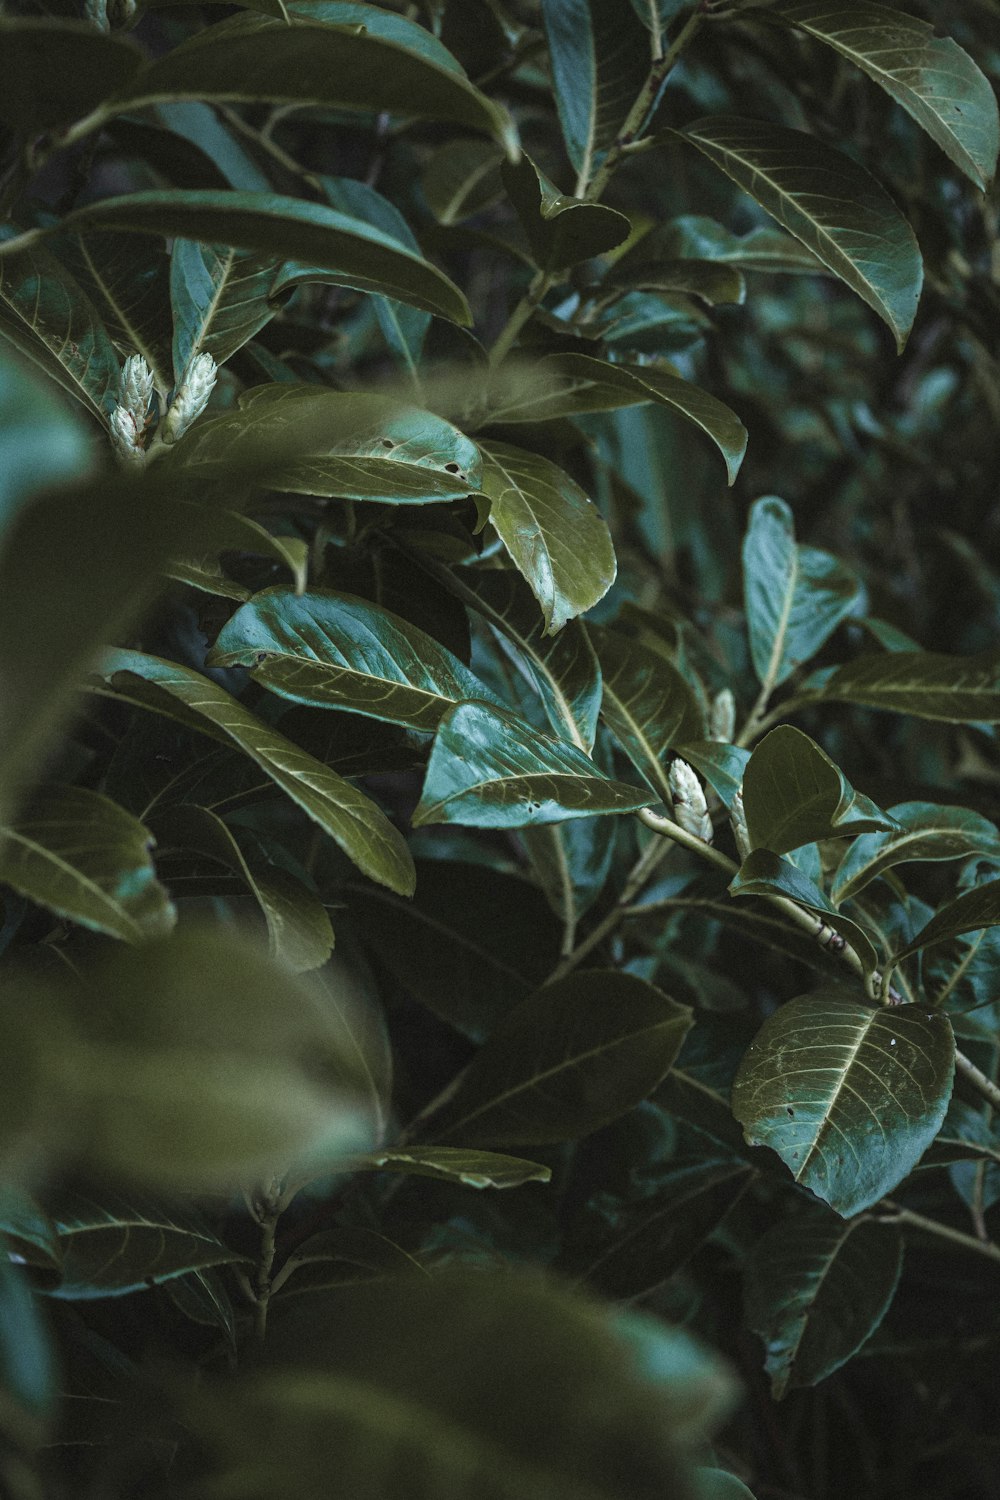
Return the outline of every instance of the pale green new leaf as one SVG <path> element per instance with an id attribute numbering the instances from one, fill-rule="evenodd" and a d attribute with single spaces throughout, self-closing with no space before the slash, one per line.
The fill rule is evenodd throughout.
<path id="1" fill-rule="evenodd" d="M 669 769 L 668 752 L 681 741 L 698 739 L 704 732 L 702 716 L 690 685 L 667 659 L 639 643 L 610 630 L 593 631 L 604 684 L 601 714 L 623 749 L 650 786 L 670 807 L 672 800 L 668 777 Z"/>
<path id="2" fill-rule="evenodd" d="M 375 803 L 347 781 L 260 720 L 222 688 L 195 671 L 141 652 L 122 650 L 109 653 L 102 664 L 102 675 L 111 682 L 123 673 L 126 688 L 131 677 L 139 678 L 142 686 L 154 688 L 151 707 L 161 694 L 177 701 L 191 718 L 245 754 L 343 849 L 344 853 L 370 878 L 403 894 L 412 894 L 414 878 L 412 860 L 404 840 Z"/>
<path id="3" fill-rule="evenodd" d="M 922 259 L 912 230 L 887 193 L 865 169 L 840 152 L 817 139 L 781 125 L 733 116 L 712 116 L 687 125 L 681 136 L 705 155 L 879 314 L 891 329 L 901 350 L 915 318 L 923 277 Z"/>
<path id="4" fill-rule="evenodd" d="M 742 1060 L 733 1088 L 732 1106 L 749 1145 L 767 1145 L 779 1155 L 797 1182 L 810 1189 L 844 1218 L 857 1214 L 888 1194 L 908 1175 L 941 1128 L 953 1085 L 955 1044 L 948 1019 L 916 1005 L 870 1008 L 842 989 L 826 989 L 788 1001 L 766 1021 Z"/>
<path id="5" fill-rule="evenodd" d="M 389 1171 L 401 1174 L 429 1177 L 438 1181 L 449 1181 L 479 1189 L 516 1187 L 531 1181 L 546 1183 L 551 1179 L 551 1167 L 493 1152 L 445 1146 L 414 1145 L 410 1147 L 392 1148 L 349 1159 L 344 1165 L 344 1170 L 359 1171 Z"/>
<path id="6" fill-rule="evenodd" d="M 781 854 L 823 838 L 895 830 L 895 821 L 864 796 L 853 789 L 842 772 L 814 740 L 794 727 L 783 724 L 766 735 L 754 750 L 743 774 L 743 797 L 751 846 Z"/>
<path id="7" fill-rule="evenodd" d="M 832 900 L 838 904 L 854 896 L 884 870 L 911 861 L 938 862 L 979 855 L 990 855 L 1000 859 L 1000 834 L 992 822 L 970 809 L 917 801 L 898 804 L 887 811 L 899 826 L 896 832 L 866 834 L 855 840 L 845 854 L 835 874 L 831 890 Z"/>
<path id="8" fill-rule="evenodd" d="M 895 651 L 862 656 L 836 669 L 816 695 L 822 701 L 842 701 L 950 723 L 1000 722 L 1000 652 L 993 650 L 976 656 L 960 657 L 927 652 Z"/>

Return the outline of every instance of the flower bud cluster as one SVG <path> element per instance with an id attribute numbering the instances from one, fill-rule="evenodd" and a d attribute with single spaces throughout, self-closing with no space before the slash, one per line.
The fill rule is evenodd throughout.
<path id="1" fill-rule="evenodd" d="M 709 845 L 713 838 L 713 829 L 704 792 L 696 774 L 686 762 L 678 758 L 671 763 L 668 778 L 676 822 L 686 831 Z"/>
<path id="2" fill-rule="evenodd" d="M 709 719 L 710 736 L 713 740 L 731 744 L 735 732 L 736 706 L 733 692 L 728 688 L 723 688 L 714 698 L 711 704 Z"/>
<path id="3" fill-rule="evenodd" d="M 739 790 L 734 797 L 730 810 L 730 823 L 741 862 L 747 857 L 751 850 L 750 841 L 742 794 Z"/>
<path id="4" fill-rule="evenodd" d="M 132 355 L 126 359 L 119 379 L 118 402 L 111 414 L 110 425 L 113 446 L 120 459 L 127 464 L 142 464 L 146 458 L 145 435 L 150 423 L 154 392 L 154 378 L 146 360 L 140 355 Z"/>
<path id="5" fill-rule="evenodd" d="M 181 437 L 204 410 L 216 382 L 217 368 L 214 358 L 207 352 L 195 356 L 189 363 L 178 385 L 161 428 L 161 438 L 166 443 L 174 443 Z"/>

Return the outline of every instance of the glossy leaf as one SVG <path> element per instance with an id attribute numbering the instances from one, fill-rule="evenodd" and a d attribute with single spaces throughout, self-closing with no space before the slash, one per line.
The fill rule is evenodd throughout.
<path id="1" fill-rule="evenodd" d="M 604 776 L 593 762 L 573 744 L 547 738 L 511 714 L 480 702 L 459 704 L 441 719 L 433 746 L 420 802 L 412 818 L 415 826 L 432 823 L 454 823 L 483 828 L 513 828 L 577 817 L 636 811 L 652 802 L 649 794 Z"/>
<path id="2" fill-rule="evenodd" d="M 961 657 L 922 652 L 894 651 L 860 657 L 836 669 L 817 695 L 825 701 L 842 701 L 951 723 L 1000 722 L 1000 653 L 989 651 L 977 656 Z"/>
<path id="3" fill-rule="evenodd" d="M 793 512 L 784 501 L 770 495 L 754 502 L 743 548 L 744 594 L 751 654 L 758 679 L 771 690 L 786 680 L 796 668 L 809 661 L 843 620 L 856 610 L 863 598 L 859 578 L 829 553 L 795 543 Z"/>
<path id="4" fill-rule="evenodd" d="M 185 441 L 180 457 L 186 474 L 208 477 L 223 473 L 252 441 L 266 452 L 274 445 L 273 471 L 267 476 L 273 487 L 291 492 L 393 504 L 429 503 L 463 497 L 480 486 L 481 464 L 477 447 L 455 427 L 431 413 L 380 395 L 339 392 L 315 386 L 272 384 L 243 393 L 237 410 L 201 423 Z"/>
<path id="5" fill-rule="evenodd" d="M 177 701 L 198 721 L 247 756 L 343 849 L 344 853 L 369 877 L 405 895 L 413 890 L 413 866 L 407 847 L 394 827 L 372 800 L 258 719 L 214 682 L 187 668 L 135 651 L 114 651 L 104 659 L 101 674 L 110 681 L 122 673 L 153 689 L 153 703 L 161 695 Z"/>
<path id="6" fill-rule="evenodd" d="M 0 26 L 0 117 L 8 127 L 36 132 L 80 118 L 127 85 L 143 64 L 141 51 L 123 37 L 104 35 L 83 21 L 45 18 L 4 18 Z"/>
<path id="7" fill-rule="evenodd" d="M 731 807 L 736 794 L 741 788 L 746 765 L 750 757 L 750 752 L 738 746 L 712 740 L 684 741 L 677 746 L 677 753 L 701 775 L 726 807 Z"/>
<path id="8" fill-rule="evenodd" d="M 896 9 L 868 3 L 833 6 L 813 0 L 784 0 L 771 9 L 771 15 L 827 44 L 867 74 L 901 105 L 976 185 L 985 191 L 995 172 L 1000 135 L 997 106 L 990 83 L 970 57 L 951 37 L 935 37 L 932 25 Z"/>
<path id="9" fill-rule="evenodd" d="M 460 1147 L 414 1145 L 371 1153 L 366 1156 L 352 1158 L 347 1166 L 351 1171 L 389 1171 L 394 1173 L 427 1177 L 440 1181 L 447 1181 L 478 1189 L 518 1187 L 528 1182 L 549 1182 L 552 1169 L 537 1163 L 488 1151 L 466 1150 Z"/>
<path id="10" fill-rule="evenodd" d="M 615 1119 L 652 1092 L 672 1065 L 693 1019 L 691 1011 L 642 979 L 613 971 L 593 971 L 570 976 L 548 985 L 510 1011 L 475 1056 L 441 1115 L 432 1120 L 431 1139 L 491 1147 L 550 1143 L 586 1135 Z"/>
<path id="11" fill-rule="evenodd" d="M 790 726 L 780 726 L 766 735 L 753 752 L 744 772 L 743 795 L 751 846 L 781 854 L 822 838 L 892 830 L 896 827 L 893 819 L 852 788 L 844 775 L 813 739 Z"/>
<path id="12" fill-rule="evenodd" d="M 190 99 L 216 103 L 258 102 L 378 111 L 446 122 L 490 134 L 512 153 L 517 139 L 508 113 L 475 88 L 455 66 L 445 66 L 425 48 L 419 52 L 361 26 L 327 26 L 293 16 L 281 20 L 243 15 L 207 28 L 143 69 L 116 98 L 117 107 L 130 109 L 164 100 Z"/>
<path id="13" fill-rule="evenodd" d="M 627 0 L 543 0 L 542 11 L 551 63 L 557 109 L 567 152 L 584 185 L 609 148 L 641 89 L 648 71 L 650 50 L 645 30 Z"/>
<path id="14" fill-rule="evenodd" d="M 506 162 L 502 169 L 503 182 L 524 229 L 536 263 L 543 270 L 554 272 L 604 253 L 621 244 L 630 234 L 630 222 L 624 215 L 605 206 L 560 194 L 558 190 L 527 155 L 522 154 L 519 163 Z"/>
<path id="15" fill-rule="evenodd" d="M 788 860 L 783 859 L 766 849 L 755 849 L 744 861 L 729 887 L 732 896 L 776 896 L 783 897 L 812 912 L 820 922 L 846 940 L 859 956 L 867 974 L 873 973 L 877 965 L 878 958 L 870 936 L 857 922 L 837 910 L 814 881 Z M 830 939 L 818 931 L 816 938 L 829 944 Z"/>
<path id="16" fill-rule="evenodd" d="M 138 239 L 112 234 L 90 234 L 55 239 L 52 249 L 91 300 L 122 358 L 138 352 L 147 362 L 158 390 L 164 394 L 171 386 L 169 280 L 169 262 L 157 238 Z"/>
<path id="17" fill-rule="evenodd" d="M 223 244 L 215 245 L 176 238 L 171 255 L 170 288 L 173 317 L 173 371 L 178 384 L 191 360 L 201 353 L 209 353 L 221 365 L 258 332 L 275 314 L 268 297 L 280 263 L 273 257 L 261 256 Z"/>
<path id="18" fill-rule="evenodd" d="M 339 708 L 432 733 L 445 712 L 459 702 L 471 698 L 495 702 L 492 692 L 447 649 L 407 621 L 368 601 L 325 589 L 298 595 L 288 588 L 266 589 L 240 608 L 220 632 L 209 663 L 221 666 L 246 665 L 255 681 L 281 697 L 316 707 Z"/>
<path id="19" fill-rule="evenodd" d="M 765 1342 L 765 1365 L 776 1401 L 790 1389 L 813 1386 L 829 1376 L 857 1352 L 881 1323 L 895 1295 L 902 1267 L 903 1243 L 898 1228 L 863 1217 L 846 1223 L 817 1204 L 774 1226 L 753 1246 L 745 1270 L 745 1306 L 747 1323 Z"/>
<path id="20" fill-rule="evenodd" d="M 273 193 L 175 189 L 168 191 L 148 191 L 96 201 L 72 212 L 63 221 L 64 229 L 84 233 L 95 229 L 166 235 L 309 264 L 335 274 L 342 284 L 391 296 L 464 325 L 472 320 L 463 294 L 443 273 L 374 226 L 321 204 Z M 270 294 L 276 296 L 284 284 L 277 277 Z"/>
<path id="21" fill-rule="evenodd" d="M 954 1069 L 954 1042 L 948 1020 L 916 1005 L 872 1009 L 860 1003 L 843 990 L 829 989 L 798 997 L 782 1006 L 763 1026 L 742 1061 L 733 1088 L 732 1107 L 750 1145 L 767 1145 L 781 1157 L 794 1179 L 828 1203 L 841 1217 L 850 1217 L 877 1202 L 908 1175 L 941 1127 L 951 1092 Z"/>
<path id="22" fill-rule="evenodd" d="M 866 834 L 856 840 L 846 852 L 834 876 L 830 897 L 837 904 L 853 896 L 884 870 L 912 861 L 937 862 L 969 857 L 976 854 L 1000 857 L 1000 835 L 995 825 L 970 809 L 925 802 L 905 802 L 887 810 L 899 827 L 895 832 Z"/>
<path id="23" fill-rule="evenodd" d="M 1000 923 L 1000 879 L 994 879 L 965 891 L 953 900 L 945 903 L 915 937 L 894 955 L 893 962 L 897 963 L 910 954 L 937 943 Z"/>
<path id="24" fill-rule="evenodd" d="M 491 442 L 483 446 L 482 492 L 490 499 L 490 521 L 541 606 L 547 631 L 554 634 L 569 620 L 587 611 L 603 597 L 615 579 L 617 566 L 610 533 L 602 515 L 572 478 L 549 459 L 505 443 Z"/>
<path id="25" fill-rule="evenodd" d="M 773 123 L 730 116 L 712 116 L 685 127 L 683 137 L 705 155 L 867 303 L 890 327 L 901 350 L 915 318 L 923 277 L 921 257 L 912 230 L 884 189 L 859 164 L 815 138 Z"/>
<path id="26" fill-rule="evenodd" d="M 165 889 L 158 883 L 150 851 L 154 841 L 148 829 L 116 803 L 85 787 L 49 786 L 35 798 L 28 813 L 0 832 L 0 881 L 45 908 L 89 928 L 129 942 L 169 932 L 177 916 Z"/>
<path id="27" fill-rule="evenodd" d="M 702 716 L 689 684 L 667 659 L 614 631 L 594 632 L 604 685 L 601 714 L 630 759 L 648 783 L 670 807 L 672 800 L 668 777 L 668 752 L 681 741 L 698 738 L 703 732 Z"/>

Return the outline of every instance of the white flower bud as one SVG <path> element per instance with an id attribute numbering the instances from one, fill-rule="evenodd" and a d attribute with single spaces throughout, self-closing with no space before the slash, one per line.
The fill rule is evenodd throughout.
<path id="1" fill-rule="evenodd" d="M 132 412 L 126 406 L 117 405 L 110 416 L 110 432 L 113 446 L 119 459 L 127 464 L 143 464 L 146 459 L 146 451 L 142 442 L 141 430 L 138 426 Z"/>
<path id="2" fill-rule="evenodd" d="M 730 823 L 741 862 L 747 857 L 751 850 L 750 841 L 742 794 L 739 790 L 734 797 L 730 810 Z"/>
<path id="3" fill-rule="evenodd" d="M 141 432 L 145 428 L 153 399 L 154 387 L 154 377 L 145 359 L 140 355 L 131 355 L 125 360 L 119 383 L 119 404 L 133 416 L 137 429 Z"/>
<path id="4" fill-rule="evenodd" d="M 203 353 L 192 358 L 183 374 L 161 428 L 162 439 L 166 443 L 176 442 L 204 410 L 216 382 L 218 368 L 211 354 Z"/>
<path id="5" fill-rule="evenodd" d="M 736 707 L 733 692 L 728 688 L 724 688 L 713 699 L 710 710 L 710 736 L 713 740 L 731 744 L 735 731 Z"/>
<path id="6" fill-rule="evenodd" d="M 668 777 L 676 821 L 685 831 L 710 844 L 713 838 L 713 829 L 704 792 L 696 774 L 686 762 L 678 758 L 672 762 Z"/>

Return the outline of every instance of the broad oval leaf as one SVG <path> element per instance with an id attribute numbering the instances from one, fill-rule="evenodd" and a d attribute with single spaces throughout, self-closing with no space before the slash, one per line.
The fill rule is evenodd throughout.
<path id="1" fill-rule="evenodd" d="M 192 358 L 208 352 L 220 366 L 257 333 L 274 316 L 276 308 L 268 299 L 280 263 L 272 256 L 261 256 L 222 244 L 214 245 L 177 237 L 174 242 L 170 265 L 170 296 L 173 318 L 173 373 L 178 385 Z"/>
<path id="2" fill-rule="evenodd" d="M 394 238 L 369 223 L 318 203 L 274 193 L 176 189 L 141 192 L 98 200 L 65 216 L 61 227 L 81 234 L 96 229 L 161 235 L 226 246 L 308 264 L 335 274 L 345 285 L 390 296 L 466 326 L 472 319 L 464 294 L 446 275 Z M 276 295 L 282 284 L 277 278 L 270 295 Z"/>
<path id="3" fill-rule="evenodd" d="M 792 999 L 768 1019 L 743 1058 L 733 1087 L 732 1108 L 749 1144 L 768 1146 L 779 1155 L 794 1177 L 845 1218 L 859 1213 L 893 1190 L 910 1172 L 935 1137 L 943 1122 L 953 1084 L 955 1045 L 948 1019 L 915 1005 L 873 1009 L 857 1002 L 844 990 L 830 989 Z"/>
<path id="4" fill-rule="evenodd" d="M 832 5 L 826 0 L 783 0 L 770 8 L 769 17 L 779 19 L 834 48 L 876 82 L 915 119 L 945 153 L 984 192 L 995 173 L 1000 136 L 997 103 L 989 82 L 969 55 L 951 37 L 935 37 L 932 27 L 919 18 L 870 2 Z"/>
<path id="5" fill-rule="evenodd" d="M 681 134 L 755 200 L 883 318 L 892 331 L 901 351 L 914 320 L 923 279 L 922 259 L 912 229 L 883 188 L 858 163 L 815 138 L 777 124 L 731 116 L 713 116 L 688 125 Z"/>
<path id="6" fill-rule="evenodd" d="M 388 1149 L 349 1159 L 343 1166 L 344 1171 L 388 1171 L 399 1174 L 429 1177 L 438 1181 L 448 1181 L 478 1189 L 491 1188 L 500 1189 L 520 1186 L 528 1182 L 548 1182 L 551 1178 L 551 1167 L 489 1151 L 470 1150 L 460 1147 L 415 1145 Z"/>
<path id="7" fill-rule="evenodd" d="M 601 666 L 604 687 L 601 714 L 633 764 L 669 807 L 672 803 L 667 753 L 681 741 L 698 738 L 704 731 L 702 716 L 690 685 L 664 656 L 611 630 L 595 631 L 595 642 Z"/>
<path id="8" fill-rule="evenodd" d="M 675 1061 L 692 1020 L 692 1011 L 642 979 L 613 970 L 575 974 L 544 987 L 508 1013 L 477 1053 L 442 1114 L 432 1121 L 432 1139 L 489 1147 L 552 1143 L 589 1134 L 617 1118 L 653 1091 Z"/>
<path id="9" fill-rule="evenodd" d="M 548 633 L 555 633 L 569 620 L 587 611 L 605 595 L 616 577 L 617 565 L 610 532 L 599 511 L 573 479 L 549 459 L 505 443 L 491 442 L 483 446 L 482 492 L 490 499 L 490 520 L 514 563 L 529 584 L 542 609 Z"/>
<path id="10" fill-rule="evenodd" d="M 860 959 L 867 974 L 871 974 L 877 966 L 878 958 L 870 936 L 857 922 L 837 910 L 815 882 L 788 860 L 783 859 L 766 849 L 755 849 L 744 861 L 729 887 L 732 896 L 783 897 L 813 913 L 821 924 L 815 939 L 823 946 L 831 946 L 833 933 L 838 934 L 850 944 Z"/>
<path id="11" fill-rule="evenodd" d="M 271 588 L 254 596 L 235 613 L 220 633 L 208 661 L 215 666 L 248 666 L 255 681 L 283 698 L 317 707 L 339 708 L 431 733 L 446 711 L 462 700 L 473 699 L 496 702 L 493 693 L 453 654 L 415 626 L 370 601 L 325 589 L 299 594 L 288 588 Z"/>
<path id="12" fill-rule="evenodd" d="M 625 215 L 602 205 L 562 195 L 527 155 L 522 154 L 519 163 L 506 162 L 502 169 L 504 185 L 523 227 L 537 265 L 544 270 L 554 272 L 602 254 L 622 243 L 629 235 L 631 226 Z"/>
<path id="13" fill-rule="evenodd" d="M 950 723 L 1000 722 L 1000 652 L 994 650 L 975 656 L 962 657 L 926 652 L 895 651 L 863 656 L 837 668 L 816 696 L 825 701 L 842 701 Z"/>
<path id="14" fill-rule="evenodd" d="M 140 49 L 123 37 L 102 34 L 90 24 L 75 20 L 5 17 L 0 24 L 0 119 L 17 130 L 36 132 L 82 117 L 126 86 L 143 65 Z"/>
<path id="15" fill-rule="evenodd" d="M 196 723 L 202 720 L 207 728 L 249 757 L 339 845 L 349 859 L 372 879 L 406 895 L 412 893 L 414 880 L 412 860 L 403 838 L 371 799 L 257 718 L 227 692 L 196 671 L 134 650 L 109 652 L 102 664 L 102 676 L 110 680 L 120 673 L 135 677 L 155 690 L 151 705 L 155 707 L 157 691 L 180 703 Z"/>
<path id="16" fill-rule="evenodd" d="M 945 903 L 915 937 L 894 955 L 893 964 L 897 963 L 910 954 L 937 943 L 1000 923 L 1000 879 L 995 879 L 965 891 L 951 902 Z"/>
<path id="17" fill-rule="evenodd" d="M 845 854 L 836 872 L 831 889 L 831 898 L 837 904 L 855 895 L 884 870 L 911 861 L 939 862 L 980 854 L 1000 858 L 1000 834 L 992 822 L 970 809 L 925 802 L 905 802 L 887 810 L 899 828 L 894 832 L 866 834 L 854 841 Z"/>
<path id="18" fill-rule="evenodd" d="M 823 838 L 895 830 L 894 820 L 853 789 L 843 773 L 810 737 L 790 726 L 780 726 L 765 736 L 754 750 L 743 774 L 743 798 L 752 849 L 765 848 L 779 855 Z"/>
<path id="19" fill-rule="evenodd" d="M 150 853 L 154 840 L 147 827 L 110 799 L 84 787 L 49 786 L 35 798 L 29 811 L 11 826 L 0 830 L 0 880 L 31 900 L 90 929 L 133 943 L 170 931 L 177 916 L 166 890 L 158 883 Z"/>
<path id="20" fill-rule="evenodd" d="M 861 1348 L 883 1320 L 895 1293 L 902 1267 L 903 1242 L 898 1228 L 863 1217 L 847 1223 L 816 1204 L 772 1227 L 752 1248 L 745 1267 L 744 1290 L 746 1322 L 765 1344 L 765 1369 L 771 1378 L 772 1396 L 779 1401 L 789 1389 L 812 1386 L 829 1376 Z"/>
<path id="21" fill-rule="evenodd" d="M 457 705 L 442 718 L 434 741 L 420 802 L 412 818 L 415 826 L 433 823 L 453 823 L 482 828 L 510 828 L 556 822 L 575 817 L 638 811 L 654 800 L 649 793 L 610 779 L 576 746 L 544 737 L 520 718 L 484 703 L 472 702 Z"/>
<path id="22" fill-rule="evenodd" d="M 743 547 L 744 594 L 751 654 L 758 679 L 770 690 L 784 682 L 797 667 L 810 660 L 842 621 L 858 608 L 863 598 L 861 583 L 853 572 L 828 553 L 796 543 L 792 510 L 783 500 L 769 495 L 754 502 Z"/>
<path id="23" fill-rule="evenodd" d="M 252 442 L 263 455 L 273 448 L 275 459 L 266 480 L 272 487 L 290 492 L 392 504 L 429 503 L 461 498 L 480 487 L 481 461 L 477 447 L 449 422 L 431 413 L 382 395 L 347 393 L 316 386 L 275 384 L 252 388 L 241 397 L 237 410 L 201 423 L 185 440 L 177 456 L 186 475 L 221 476 Z"/>

